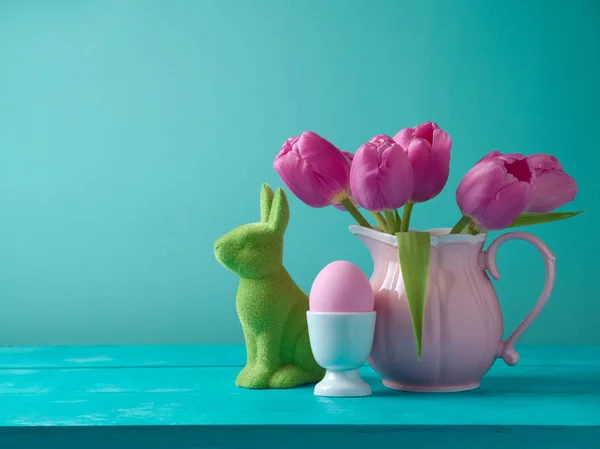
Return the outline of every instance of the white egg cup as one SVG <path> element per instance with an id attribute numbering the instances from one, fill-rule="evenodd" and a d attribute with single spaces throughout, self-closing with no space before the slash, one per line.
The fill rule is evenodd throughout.
<path id="1" fill-rule="evenodd" d="M 376 312 L 348 313 L 312 312 L 308 310 L 307 315 L 308 328 L 311 347 L 315 359 L 320 366 L 326 369 L 326 373 L 322 381 L 317 384 L 314 389 L 314 394 L 318 396 L 335 397 L 358 397 L 369 396 L 372 392 L 370 386 L 361 377 L 358 370 L 367 360 L 372 347 L 376 317 Z"/>

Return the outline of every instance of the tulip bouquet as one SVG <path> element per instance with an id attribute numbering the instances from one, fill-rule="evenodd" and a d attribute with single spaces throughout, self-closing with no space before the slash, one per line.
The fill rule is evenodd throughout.
<path id="1" fill-rule="evenodd" d="M 410 230 L 411 215 L 415 205 L 429 201 L 442 191 L 448 181 L 452 141 L 450 135 L 433 122 L 425 122 L 414 127 L 401 129 L 393 138 L 384 134 L 377 135 L 359 147 L 355 154 L 343 151 L 316 133 L 307 131 L 286 141 L 274 161 L 274 168 L 288 189 L 304 203 L 315 208 L 332 206 L 350 213 L 361 226 L 372 228 L 371 224 L 358 209 L 365 209 L 377 224 L 376 230 L 394 235 L 397 241 L 400 261 L 419 357 L 421 352 L 422 330 L 429 273 L 430 233 Z M 461 214 L 449 232 L 474 234 L 514 227 L 545 223 L 572 217 L 581 212 L 558 212 L 554 210 L 573 200 L 577 192 L 577 185 L 574 179 L 566 173 L 556 157 L 548 154 L 504 154 L 493 150 L 476 163 L 464 176 L 456 192 L 456 201 Z"/>

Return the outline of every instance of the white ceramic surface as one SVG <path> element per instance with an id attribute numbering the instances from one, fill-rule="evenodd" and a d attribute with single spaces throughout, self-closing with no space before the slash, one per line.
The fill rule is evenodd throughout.
<path id="1" fill-rule="evenodd" d="M 367 361 L 373 342 L 376 318 L 376 312 L 354 313 L 337 313 L 313 312 L 307 311 L 308 328 L 312 352 L 318 364 L 327 370 L 325 377 L 315 387 L 314 394 L 319 396 L 340 397 L 354 397 L 367 396 L 371 394 L 371 388 L 360 376 L 358 369 Z"/>

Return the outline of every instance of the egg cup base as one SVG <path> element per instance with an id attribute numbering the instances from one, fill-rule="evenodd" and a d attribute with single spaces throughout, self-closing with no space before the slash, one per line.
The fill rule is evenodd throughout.
<path id="1" fill-rule="evenodd" d="M 316 385 L 314 391 L 315 396 L 332 397 L 362 397 L 371 395 L 372 391 L 370 385 L 361 378 L 358 369 L 354 369 L 345 371 L 327 370 L 324 379 Z"/>

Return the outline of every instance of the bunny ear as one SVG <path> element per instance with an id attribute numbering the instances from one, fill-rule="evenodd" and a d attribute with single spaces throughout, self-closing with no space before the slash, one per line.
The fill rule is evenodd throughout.
<path id="1" fill-rule="evenodd" d="M 289 208 L 286 195 L 282 188 L 278 188 L 275 193 L 271 210 L 269 217 L 269 225 L 278 233 L 283 234 L 286 230 L 289 219 Z"/>
<path id="2" fill-rule="evenodd" d="M 264 183 L 261 189 L 260 201 L 261 213 L 261 222 L 265 223 L 269 221 L 269 217 L 272 205 L 274 195 L 272 190 L 268 184 Z"/>

